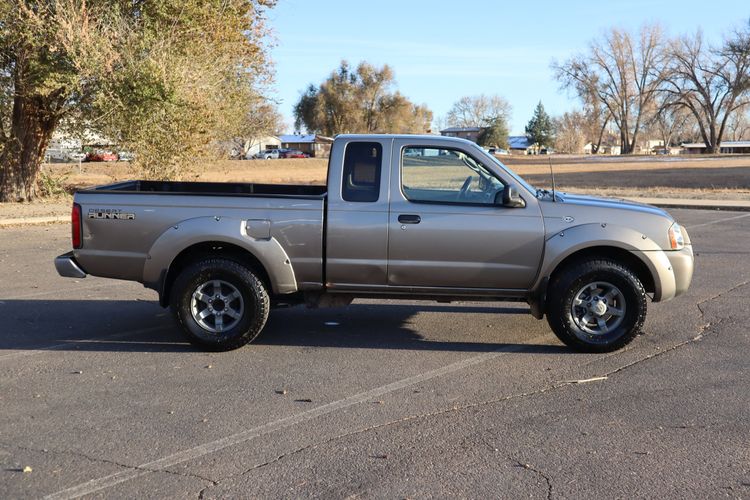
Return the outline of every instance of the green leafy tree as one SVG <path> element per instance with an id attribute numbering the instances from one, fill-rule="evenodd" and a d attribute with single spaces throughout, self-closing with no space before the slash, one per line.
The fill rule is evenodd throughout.
<path id="1" fill-rule="evenodd" d="M 187 163 L 209 153 L 217 140 L 240 135 L 246 119 L 244 111 L 265 101 L 261 94 L 270 77 L 265 52 L 266 31 L 264 13 L 276 0 L 164 0 L 156 2 L 121 0 L 6 0 L 0 4 L 0 201 L 30 200 L 36 196 L 36 178 L 47 146 L 55 129 L 62 124 L 71 129 L 98 131 L 136 154 L 138 164 L 147 177 L 162 178 L 177 176 Z"/>
<path id="2" fill-rule="evenodd" d="M 295 105 L 295 127 L 298 131 L 303 128 L 312 133 L 318 133 L 331 136 L 340 133 L 423 133 L 429 131 L 433 113 L 425 106 L 413 104 L 404 96 L 394 89 L 395 81 L 392 69 L 388 65 L 378 68 L 362 61 L 354 71 L 346 61 L 342 61 L 341 65 L 318 87 L 311 83 Z"/>
<path id="3" fill-rule="evenodd" d="M 486 124 L 482 129 L 478 136 L 477 143 L 482 146 L 489 147 L 498 147 L 508 149 L 509 145 L 508 141 L 509 133 L 508 127 L 504 117 L 501 116 L 487 120 Z"/>
<path id="4" fill-rule="evenodd" d="M 526 135 L 533 144 L 538 148 L 546 147 L 552 145 L 554 141 L 554 130 L 553 123 L 550 117 L 546 112 L 540 100 L 536 107 L 532 117 L 525 128 Z"/>

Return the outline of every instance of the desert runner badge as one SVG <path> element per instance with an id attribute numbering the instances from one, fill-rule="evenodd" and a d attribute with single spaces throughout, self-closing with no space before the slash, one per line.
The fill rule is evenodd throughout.
<path id="1" fill-rule="evenodd" d="M 98 219 L 121 220 L 135 220 L 135 213 L 126 213 L 119 209 L 89 209 L 88 214 L 88 219 Z"/>

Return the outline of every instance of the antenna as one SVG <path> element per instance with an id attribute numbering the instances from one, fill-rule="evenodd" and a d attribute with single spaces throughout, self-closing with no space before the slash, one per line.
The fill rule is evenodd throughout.
<path id="1" fill-rule="evenodd" d="M 552 196 L 553 202 L 556 202 L 556 190 L 555 179 L 553 169 L 552 167 L 551 154 L 548 158 L 550 170 L 552 187 Z"/>

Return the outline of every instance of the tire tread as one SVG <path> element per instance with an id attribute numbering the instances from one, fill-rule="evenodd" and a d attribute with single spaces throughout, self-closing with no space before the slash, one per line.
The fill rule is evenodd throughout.
<path id="1" fill-rule="evenodd" d="M 547 301 L 547 320 L 554 333 L 563 343 L 576 350 L 583 352 L 610 352 L 620 349 L 640 334 L 646 317 L 647 309 L 647 296 L 644 286 L 632 270 L 618 261 L 603 257 L 574 261 L 553 276 L 548 288 Z M 595 275 L 601 272 L 618 274 L 620 278 L 629 282 L 633 287 L 637 300 L 636 304 L 628 304 L 628 309 L 637 311 L 633 324 L 627 332 L 609 344 L 595 344 L 584 342 L 571 332 L 566 320 L 565 307 L 560 307 L 573 284 L 582 277 Z"/>

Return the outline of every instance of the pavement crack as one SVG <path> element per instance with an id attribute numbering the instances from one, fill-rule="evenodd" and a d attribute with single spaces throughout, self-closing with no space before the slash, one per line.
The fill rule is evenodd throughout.
<path id="1" fill-rule="evenodd" d="M 552 500 L 552 495 L 553 489 L 551 477 L 546 474 L 528 463 L 524 463 L 518 460 L 511 457 L 507 457 L 510 461 L 514 462 L 515 466 L 527 470 L 531 471 L 537 475 L 543 478 L 546 483 L 547 487 L 547 500 Z"/>
<path id="2" fill-rule="evenodd" d="M 74 456 L 98 463 L 112 465 L 126 469 L 146 472 L 170 474 L 183 477 L 196 479 L 210 483 L 215 486 L 218 482 L 212 479 L 192 473 L 179 472 L 167 469 L 155 469 L 131 465 L 103 458 L 95 457 L 81 452 L 66 450 L 53 450 L 45 448 L 41 449 L 8 443 L 4 442 L 0 442 L 0 446 L 35 453 L 55 455 L 63 455 Z"/>
<path id="3" fill-rule="evenodd" d="M 631 362 L 616 369 L 604 375 L 607 376 L 613 375 L 633 366 L 668 353 L 690 344 L 697 342 L 703 339 L 707 333 L 712 330 L 714 326 L 722 322 L 721 318 L 714 322 L 706 320 L 705 313 L 703 305 L 720 298 L 725 295 L 750 284 L 750 280 L 746 280 L 723 291 L 713 295 L 696 303 L 696 306 L 699 311 L 702 322 L 695 336 L 670 347 Z"/>
<path id="4" fill-rule="evenodd" d="M 705 319 L 705 312 L 702 306 L 707 303 L 717 299 L 728 293 L 732 292 L 749 284 L 750 284 L 750 280 L 745 280 L 745 281 L 735 285 L 730 288 L 698 302 L 696 305 L 701 315 L 701 319 Z"/>
<path id="5" fill-rule="evenodd" d="M 254 465 L 239 475 L 245 475 L 259 469 L 276 463 L 284 459 L 311 449 L 317 448 L 348 437 L 366 433 L 415 420 L 426 419 L 447 414 L 499 403 L 514 399 L 537 395 L 566 386 L 575 384 L 577 381 L 567 381 L 554 384 L 532 391 L 509 395 L 500 398 L 461 405 L 457 405 L 431 412 L 420 414 L 410 415 L 397 419 L 359 429 L 352 431 L 338 434 L 320 442 L 312 443 L 280 455 L 273 459 L 263 463 Z"/>
<path id="6" fill-rule="evenodd" d="M 601 375 L 577 380 L 570 380 L 552 383 L 536 390 L 513 394 L 498 398 L 444 408 L 436 411 L 406 416 L 401 418 L 336 435 L 325 440 L 300 447 L 286 453 L 277 456 L 271 460 L 253 466 L 238 475 L 245 475 L 300 453 L 326 445 L 341 439 L 420 419 L 427 419 L 447 414 L 503 403 L 511 400 L 536 396 L 560 389 L 568 386 L 594 382 L 605 382 L 612 376 L 636 365 L 659 357 L 702 339 L 715 323 L 705 322 L 694 337 L 657 352 L 644 356 Z M 702 319 L 704 316 L 702 305 L 749 284 L 750 280 L 747 280 L 697 303 Z M 550 498 L 552 491 L 551 481 L 546 475 L 530 466 L 516 461 L 520 465 L 541 475 L 548 483 L 548 498 Z M 610 354 L 604 357 L 614 355 Z"/>
<path id="7" fill-rule="evenodd" d="M 328 439 L 301 447 L 280 455 L 269 461 L 254 465 L 239 475 L 244 475 L 276 463 L 287 458 L 305 451 L 329 444 L 341 439 L 420 419 L 427 419 L 442 415 L 506 402 L 515 399 L 537 396 L 572 385 L 576 385 L 586 382 L 605 382 L 612 376 L 639 364 L 659 357 L 693 343 L 700 341 L 705 335 L 716 323 L 706 322 L 699 330 L 695 336 L 670 347 L 637 359 L 601 375 L 579 380 L 571 380 L 553 383 L 536 390 L 513 394 L 498 398 L 460 405 L 431 412 L 406 416 L 401 418 L 336 435 Z M 705 316 L 702 305 L 719 298 L 750 283 L 749 279 L 728 289 L 696 303 L 703 319 Z M 548 497 L 551 493 L 551 484 L 546 476 L 542 474 L 548 481 L 549 486 Z M 541 473 L 534 469 L 529 469 Z"/>

